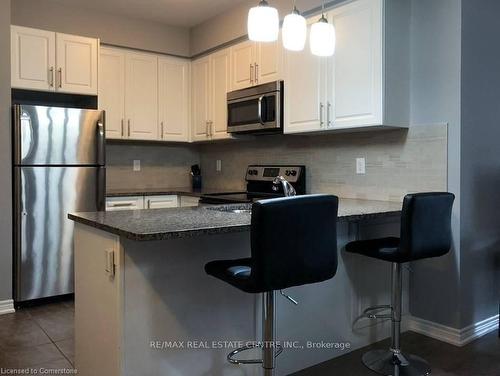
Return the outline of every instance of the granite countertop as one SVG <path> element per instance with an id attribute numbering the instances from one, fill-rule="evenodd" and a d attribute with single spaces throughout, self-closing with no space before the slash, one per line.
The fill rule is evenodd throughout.
<path id="1" fill-rule="evenodd" d="M 230 205 L 216 205 L 180 208 L 156 209 L 79 213 L 72 213 L 68 215 L 68 219 L 90 226 L 136 241 L 159 240 L 223 233 L 248 231 L 250 229 L 251 215 L 249 209 L 251 204 L 232 204 Z M 352 221 L 371 219 L 387 216 L 398 216 L 401 211 L 401 203 L 393 202 L 350 199 L 340 199 L 339 210 L 339 220 Z M 224 208 L 242 210 L 237 213 L 225 211 Z"/>
<path id="2" fill-rule="evenodd" d="M 112 189 L 108 189 L 106 193 L 107 198 L 108 197 L 140 196 L 163 195 L 179 195 L 199 197 L 203 194 L 210 193 L 209 191 L 201 190 L 194 190 L 190 187 L 174 187 L 176 188 L 169 187 L 163 188 L 134 188 Z"/>

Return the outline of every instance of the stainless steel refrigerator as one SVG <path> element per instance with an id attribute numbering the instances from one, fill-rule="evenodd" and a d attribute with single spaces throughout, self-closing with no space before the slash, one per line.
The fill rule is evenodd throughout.
<path id="1" fill-rule="evenodd" d="M 105 210 L 105 137 L 104 111 L 22 105 L 15 105 L 13 109 L 14 215 L 14 295 L 16 302 L 74 293 L 73 238 L 74 223 L 67 219 L 68 212 Z"/>

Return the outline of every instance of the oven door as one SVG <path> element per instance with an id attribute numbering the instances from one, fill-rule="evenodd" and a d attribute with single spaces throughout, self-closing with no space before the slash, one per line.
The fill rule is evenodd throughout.
<path id="1" fill-rule="evenodd" d="M 228 100 L 228 132 L 233 133 L 253 133 L 273 131 L 281 132 L 281 100 L 280 91 L 274 92 L 235 99 Z"/>

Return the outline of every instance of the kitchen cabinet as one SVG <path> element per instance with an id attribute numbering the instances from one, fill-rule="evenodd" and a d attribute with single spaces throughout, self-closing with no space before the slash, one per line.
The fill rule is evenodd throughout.
<path id="1" fill-rule="evenodd" d="M 193 108 L 192 141 L 203 141 L 230 138 L 230 136 L 227 132 L 227 94 L 230 90 L 230 49 L 225 49 L 194 61 L 192 64 L 192 77 L 193 87 L 192 104 Z"/>
<path id="2" fill-rule="evenodd" d="M 232 90 L 236 90 L 281 79 L 283 50 L 281 46 L 281 39 L 274 42 L 260 43 L 249 41 L 243 42 L 231 47 L 231 86 Z"/>
<path id="3" fill-rule="evenodd" d="M 166 195 L 162 196 L 144 196 L 145 209 L 149 209 L 170 208 L 175 208 L 179 206 L 178 197 L 177 195 Z"/>
<path id="4" fill-rule="evenodd" d="M 99 39 L 89 38 L 12 25 L 11 30 L 11 86 L 15 88 L 92 95 L 97 95 L 98 85 L 98 61 Z"/>
<path id="5" fill-rule="evenodd" d="M 187 142 L 189 138 L 189 83 L 190 67 L 189 62 L 183 59 L 164 57 L 158 58 L 158 80 L 159 124 L 159 135 L 161 140 L 168 141 L 183 141 Z"/>
<path id="6" fill-rule="evenodd" d="M 127 138 L 138 140 L 158 140 L 158 129 L 158 56 L 150 54 L 133 52 L 127 52 L 125 59 L 125 97 L 126 119 L 126 134 Z"/>
<path id="7" fill-rule="evenodd" d="M 111 139 L 120 139 L 125 137 L 124 129 L 125 109 L 125 52 L 117 49 L 102 47 L 100 53 L 99 95 L 98 96 L 99 108 L 106 110 L 106 138 Z"/>
<path id="8" fill-rule="evenodd" d="M 130 210 L 144 209 L 144 196 L 130 196 L 126 197 L 106 197 L 106 211 Z"/>
<path id="9" fill-rule="evenodd" d="M 325 131 L 340 131 L 397 128 L 409 127 L 409 50 L 408 46 L 409 32 L 408 28 L 410 0 L 356 0 L 346 4 L 340 5 L 327 13 L 328 20 L 335 25 L 337 40 L 336 51 L 333 57 L 317 57 L 310 55 L 308 48 L 299 53 L 289 51 L 285 53 L 285 133 L 295 133 Z M 317 16 L 310 19 L 309 23 L 317 21 Z"/>
<path id="10" fill-rule="evenodd" d="M 182 207 L 195 207 L 199 206 L 199 197 L 187 196 L 180 196 L 179 199 L 181 208 Z"/>

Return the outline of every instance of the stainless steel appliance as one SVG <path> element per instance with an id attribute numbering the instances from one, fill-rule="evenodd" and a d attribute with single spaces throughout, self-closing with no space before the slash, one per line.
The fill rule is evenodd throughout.
<path id="1" fill-rule="evenodd" d="M 282 80 L 273 82 L 231 92 L 227 94 L 228 119 L 228 132 L 235 134 L 240 133 L 281 133 L 283 120 L 283 96 L 284 84 Z"/>
<path id="2" fill-rule="evenodd" d="M 15 105 L 13 109 L 14 189 L 14 298 L 18 302 L 66 294 L 74 292 L 73 259 L 73 222 L 67 219 L 68 212 L 105 210 L 105 145 L 104 134 L 105 128 L 103 111 L 66 108 L 20 105 Z"/>
<path id="3" fill-rule="evenodd" d="M 285 196 L 284 187 L 280 180 L 277 185 L 275 181 L 277 176 L 282 176 L 292 185 L 295 190 L 297 195 L 302 195 L 306 193 L 306 170 L 305 166 L 297 165 L 251 165 L 247 167 L 245 179 L 247 184 L 247 190 L 238 192 L 229 192 L 213 193 L 201 196 L 200 203 L 208 204 L 251 203 L 261 199 L 281 197 Z"/>

